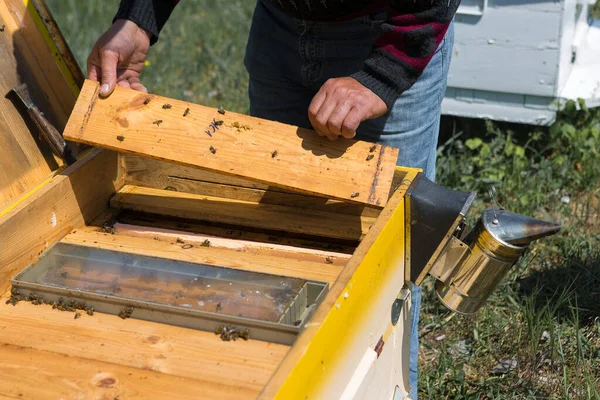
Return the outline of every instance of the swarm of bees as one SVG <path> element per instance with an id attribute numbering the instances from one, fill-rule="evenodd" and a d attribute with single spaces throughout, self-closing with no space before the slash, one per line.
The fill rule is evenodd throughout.
<path id="1" fill-rule="evenodd" d="M 77 301 L 72 299 L 68 301 L 61 297 L 59 297 L 57 301 L 52 302 L 46 299 L 42 296 L 34 292 L 30 292 L 30 294 L 26 296 L 21 293 L 18 289 L 13 287 L 11 290 L 11 297 L 6 302 L 6 304 L 11 304 L 14 306 L 21 301 L 27 301 L 34 305 L 42 305 L 40 304 L 52 305 L 52 309 L 57 309 L 61 311 L 76 312 L 75 319 L 81 318 L 81 313 L 76 310 L 79 310 L 85 311 L 88 315 L 92 316 L 95 310 L 94 307 L 82 301 Z"/>
<path id="2" fill-rule="evenodd" d="M 223 326 L 218 327 L 215 331 L 215 335 L 220 335 L 221 340 L 226 341 L 235 341 L 239 338 L 242 338 L 244 340 L 249 340 L 249 333 L 248 329 L 243 329 L 245 330 L 238 329 L 234 326 Z"/>

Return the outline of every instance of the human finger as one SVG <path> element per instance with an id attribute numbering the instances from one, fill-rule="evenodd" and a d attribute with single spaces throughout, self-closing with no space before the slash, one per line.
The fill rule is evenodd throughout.
<path id="1" fill-rule="evenodd" d="M 113 91 L 116 85 L 117 79 L 117 75 L 118 55 L 114 51 L 106 50 L 100 52 L 101 60 L 101 76 L 102 78 L 101 83 L 100 94 L 102 97 L 106 97 L 110 95 Z"/>

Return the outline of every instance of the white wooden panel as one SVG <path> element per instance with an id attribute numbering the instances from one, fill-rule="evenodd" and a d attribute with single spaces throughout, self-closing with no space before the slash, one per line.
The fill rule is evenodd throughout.
<path id="1" fill-rule="evenodd" d="M 451 87 L 543 96 L 556 96 L 557 88 L 561 20 L 563 16 L 563 2 L 551 0 L 490 0 L 482 17 L 457 15 L 456 19 L 455 44 L 448 84 Z"/>
<path id="2" fill-rule="evenodd" d="M 576 5 L 576 0 L 566 0 L 563 4 L 564 10 L 562 18 L 560 37 L 560 50 L 559 73 L 557 85 L 558 91 L 562 88 L 567 79 L 572 68 L 573 48 L 573 43 L 577 21 L 581 14 L 576 16 L 576 11 L 582 12 L 584 7 Z"/>

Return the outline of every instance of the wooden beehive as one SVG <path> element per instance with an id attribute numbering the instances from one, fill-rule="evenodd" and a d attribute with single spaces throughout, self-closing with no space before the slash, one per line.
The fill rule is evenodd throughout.
<path id="1" fill-rule="evenodd" d="M 13 102 L 0 98 L 0 119 L 3 140 L 10 145 L 2 147 L 0 222 L 0 396 L 44 399 L 93 397 L 114 399 L 183 398 L 227 399 L 254 398 L 388 398 L 408 391 L 408 343 L 410 300 L 404 277 L 404 191 L 419 172 L 405 167 L 395 170 L 393 193 L 385 208 L 318 197 L 179 165 L 95 148 L 85 150 L 74 165 L 63 167 L 40 142 Z M 251 339 L 226 342 L 213 333 L 138 319 L 99 313 L 75 319 L 74 314 L 23 301 L 14 306 L 6 303 L 10 296 L 10 280 L 57 241 L 84 246 L 327 282 L 330 290 L 294 342 L 289 345 Z M 36 89 L 36 98 L 58 129 L 63 129 L 82 82 L 80 70 L 70 61 L 67 48 L 42 1 L 1 0 L 0 25 L 5 25 L 0 49 L 6 56 L 0 57 L 3 91 L 23 81 Z M 398 324 L 392 324 L 389 313 L 398 298 L 403 305 Z M 201 246 L 208 238 L 211 246 Z"/>

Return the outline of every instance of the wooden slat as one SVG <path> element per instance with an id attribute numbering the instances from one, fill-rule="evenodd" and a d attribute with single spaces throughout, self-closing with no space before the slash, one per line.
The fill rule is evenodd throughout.
<path id="1" fill-rule="evenodd" d="M 10 398 L 43 400 L 70 399 L 104 399 L 108 400 L 121 399 L 198 399 L 200 392 L 203 399 L 226 399 L 255 398 L 250 394 L 245 394 L 243 390 L 202 381 L 177 377 L 156 372 L 151 370 L 134 368 L 67 355 L 37 350 L 27 344 L 20 346 L 1 344 L 0 349 L 0 395 Z"/>
<path id="2" fill-rule="evenodd" d="M 107 99 L 98 99 L 98 82 L 86 81 L 65 131 L 65 138 L 72 140 L 193 167 L 211 170 L 308 193 L 384 207 L 390 190 L 398 149 L 377 145 L 370 151 L 372 144 L 350 140 L 329 141 L 318 136 L 312 131 L 274 122 L 228 112 L 222 115 L 214 109 L 117 87 L 114 93 Z M 209 126 L 214 119 L 223 121 L 216 131 Z M 168 110 L 162 107 L 166 104 L 173 105 Z M 183 116 L 186 108 L 190 109 L 189 115 Z"/>
<path id="3" fill-rule="evenodd" d="M 4 215 L 0 216 L 0 294 L 6 289 L 10 279 L 16 272 L 35 260 L 46 249 L 73 229 L 84 225 L 86 221 L 91 220 L 107 207 L 108 200 L 122 185 L 123 176 L 119 167 L 117 154 L 100 149 L 95 149 L 40 188 L 20 204 Z"/>
<path id="4" fill-rule="evenodd" d="M 91 316 L 84 314 L 75 321 L 73 313 L 57 311 L 46 305 L 36 306 L 22 301 L 15 306 L 3 304 L 7 296 L 3 296 L 0 306 L 0 343 L 28 347 L 41 351 L 50 352 L 60 359 L 59 354 L 77 360 L 71 367 L 77 368 L 91 361 L 127 370 L 135 368 L 148 372 L 165 385 L 174 381 L 174 377 L 197 380 L 195 385 L 200 394 L 206 389 L 214 394 L 211 398 L 236 394 L 242 398 L 254 398 L 261 389 L 288 350 L 288 346 L 253 340 L 225 342 L 211 332 L 206 332 L 134 319 L 123 320 L 116 316 L 98 313 Z M 154 388 L 138 388 L 147 396 L 139 398 L 158 398 Z M 71 375 L 66 370 L 56 372 L 57 378 L 68 379 Z M 32 364 L 36 367 L 43 367 L 41 362 Z"/>
<path id="5" fill-rule="evenodd" d="M 170 376 L 147 370 L 125 367 L 118 365 L 83 359 L 76 356 L 64 355 L 33 349 L 27 345 L 21 346 L 2 344 L 0 348 L 0 394 L 1 398 L 47 400 L 66 399 L 141 399 L 157 398 L 180 399 L 197 399 L 199 390 L 203 391 L 202 398 L 221 399 L 234 399 L 239 397 L 232 393 L 223 393 L 217 385 L 209 385 L 198 381 Z"/>
<path id="6" fill-rule="evenodd" d="M 143 238 L 147 238 L 171 243 L 182 242 L 194 246 L 204 246 L 208 240 L 211 248 L 229 249 L 247 253 L 268 255 L 292 259 L 296 259 L 321 263 L 331 259 L 331 264 L 342 265 L 352 256 L 350 254 L 325 250 L 316 249 L 271 243 L 244 240 L 236 238 L 191 233 L 178 230 L 173 230 L 118 223 L 112 224 L 112 229 L 116 234 Z M 104 228 L 94 228 L 103 232 Z"/>
<path id="7" fill-rule="evenodd" d="M 237 200 L 206 196 L 126 185 L 111 199 L 111 207 L 191 219 L 225 223 L 242 226 L 247 226 L 319 236 L 350 240 L 360 240 L 376 218 L 323 212 Z"/>
<path id="8" fill-rule="evenodd" d="M 265 204 L 280 205 L 338 213 L 373 217 L 377 217 L 382 209 L 353 203 L 296 193 L 280 188 L 226 175 L 137 156 L 121 154 L 122 162 L 126 172 L 125 183 L 131 185 L 173 190 L 210 196 L 257 202 Z"/>
<path id="9" fill-rule="evenodd" d="M 303 260 L 300 254 L 296 258 L 292 258 L 253 253 L 220 248 L 203 247 L 183 248 L 182 244 L 176 243 L 172 244 L 147 238 L 142 238 L 120 235 L 113 235 L 94 231 L 87 229 L 79 229 L 63 238 L 63 242 L 139 254 L 197 263 L 204 263 L 277 275 L 294 277 L 327 282 L 333 285 L 343 267 L 339 265 L 326 263 L 325 260 L 319 262 Z"/>
<path id="10" fill-rule="evenodd" d="M 91 224 L 99 227 L 116 221 L 123 224 L 141 226 L 151 228 L 162 229 L 200 235 L 211 235 L 226 238 L 231 238 L 246 241 L 297 247 L 319 250 L 329 252 L 343 253 L 350 256 L 354 252 L 358 241 L 340 244 L 340 240 L 323 240 L 323 238 L 300 238 L 301 235 L 278 231 L 257 232 L 262 230 L 249 227 L 231 226 L 196 220 L 186 220 L 153 214 L 140 213 L 132 211 L 122 211 L 111 208 Z"/>

